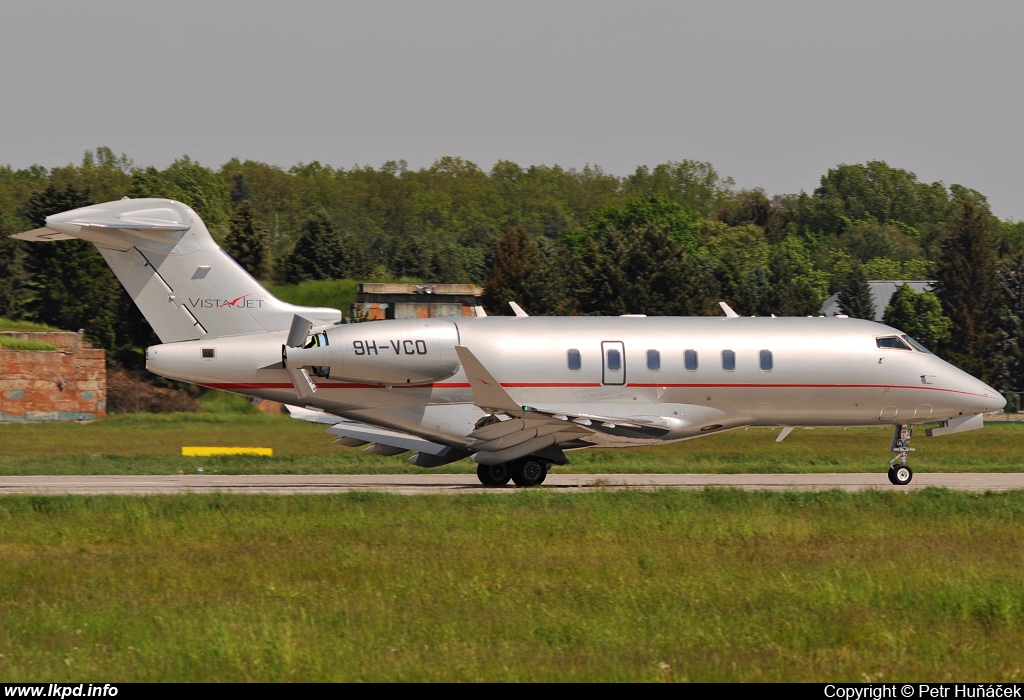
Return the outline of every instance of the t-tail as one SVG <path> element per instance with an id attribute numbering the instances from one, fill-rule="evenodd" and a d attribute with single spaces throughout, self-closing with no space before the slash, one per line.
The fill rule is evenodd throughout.
<path id="1" fill-rule="evenodd" d="M 47 217 L 45 227 L 12 236 L 27 241 L 54 241 L 76 238 L 93 242 L 163 343 L 289 330 L 294 316 L 299 315 L 320 327 L 341 322 L 341 311 L 331 308 L 295 306 L 278 300 L 216 244 L 200 217 L 189 207 L 179 202 L 163 199 L 126 199 L 85 207 Z"/>

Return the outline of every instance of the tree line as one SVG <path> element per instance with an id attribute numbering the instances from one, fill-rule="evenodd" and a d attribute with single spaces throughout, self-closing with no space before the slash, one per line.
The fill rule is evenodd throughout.
<path id="1" fill-rule="evenodd" d="M 489 313 L 510 313 L 506 302 L 514 298 L 532 314 L 606 314 L 693 315 L 718 313 L 717 301 L 724 300 L 743 315 L 814 315 L 827 295 L 838 293 L 842 310 L 853 317 L 874 317 L 867 279 L 935 279 L 935 294 L 900 287 L 884 318 L 984 380 L 1003 389 L 1024 390 L 1024 290 L 1024 222 L 1003 221 L 994 216 L 983 194 L 964 186 L 922 182 L 911 172 L 877 161 L 831 168 L 813 192 L 770 196 L 761 189 L 742 189 L 708 163 L 686 160 L 641 167 L 621 178 L 593 166 L 577 169 L 498 162 L 489 172 L 460 158 L 443 157 L 429 167 L 411 171 L 403 161 L 376 167 L 333 168 L 316 162 L 285 168 L 235 159 L 214 170 L 183 156 L 163 170 L 140 166 L 105 147 L 85 153 L 81 163 L 60 167 L 0 168 L 0 230 L 8 232 L 41 226 L 47 214 L 123 197 L 171 197 L 195 208 L 220 244 L 258 279 L 290 284 L 319 279 L 395 280 L 482 283 Z M 31 319 L 67 328 L 83 328 L 91 342 L 108 350 L 112 362 L 138 367 L 140 348 L 156 340 L 93 247 L 82 242 L 31 245 L 0 238 L 0 316 Z"/>

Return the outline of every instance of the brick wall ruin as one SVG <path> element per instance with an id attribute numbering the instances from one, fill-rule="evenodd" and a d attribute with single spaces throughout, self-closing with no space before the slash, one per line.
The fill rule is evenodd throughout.
<path id="1" fill-rule="evenodd" d="M 5 336 L 48 343 L 57 347 L 57 351 L 29 351 L 0 348 L 0 422 L 23 421 L 38 421 L 91 420 L 106 415 L 106 389 L 105 350 L 92 348 L 78 333 L 62 332 L 37 332 L 27 333 L 4 331 Z"/>

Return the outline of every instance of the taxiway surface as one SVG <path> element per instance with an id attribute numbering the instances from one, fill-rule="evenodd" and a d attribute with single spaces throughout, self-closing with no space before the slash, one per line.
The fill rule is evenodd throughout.
<path id="1" fill-rule="evenodd" d="M 79 476 L 0 476 L 0 494 L 174 494 L 192 492 L 215 492 L 278 494 L 329 493 L 372 490 L 404 494 L 513 492 L 515 487 L 486 488 L 471 474 L 424 474 L 395 475 L 213 475 L 201 474 L 144 476 L 101 475 Z M 1001 491 L 1024 488 L 1024 473 L 917 473 L 909 486 L 892 486 L 884 473 L 776 474 L 563 474 L 551 473 L 541 488 L 570 490 L 602 488 L 609 489 L 628 489 L 729 487 L 750 490 L 788 490 L 817 491 L 833 489 L 856 491 L 868 489 L 903 490 L 936 487 L 970 491 Z"/>

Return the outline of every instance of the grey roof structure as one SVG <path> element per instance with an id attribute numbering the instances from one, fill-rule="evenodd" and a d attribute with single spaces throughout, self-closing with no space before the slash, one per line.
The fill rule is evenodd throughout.
<path id="1" fill-rule="evenodd" d="M 874 320 L 881 322 L 887 305 L 898 287 L 904 284 L 910 285 L 915 292 L 932 291 L 936 281 L 918 280 L 869 280 L 868 284 L 870 288 L 875 310 Z M 824 301 L 819 311 L 820 315 L 831 316 L 842 314 L 838 301 L 838 294 L 833 294 Z"/>

